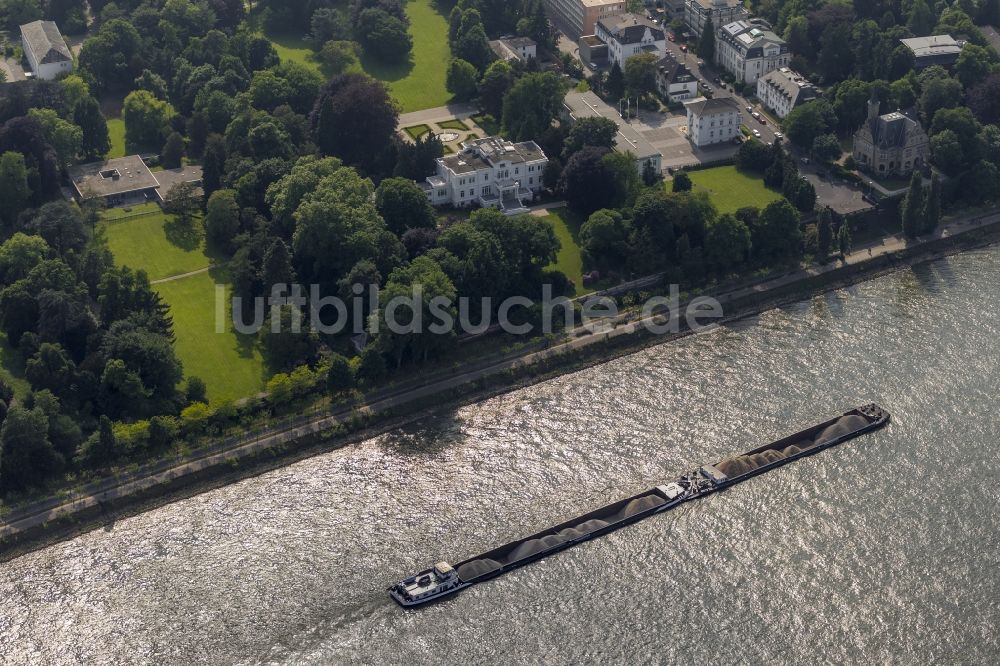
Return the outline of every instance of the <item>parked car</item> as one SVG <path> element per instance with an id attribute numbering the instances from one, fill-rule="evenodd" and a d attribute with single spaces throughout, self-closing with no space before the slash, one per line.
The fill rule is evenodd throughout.
<path id="1" fill-rule="evenodd" d="M 760 138 L 761 134 L 759 130 L 755 128 L 751 130 L 754 137 L 756 138 Z"/>
<path id="2" fill-rule="evenodd" d="M 760 120 L 761 117 L 759 113 L 755 111 L 751 111 L 751 115 L 754 119 L 759 120 Z"/>
<path id="3" fill-rule="evenodd" d="M 597 67 L 595 63 L 591 62 L 587 63 L 588 68 L 592 70 L 593 71 L 597 71 Z"/>
<path id="4" fill-rule="evenodd" d="M 752 114 L 753 112 L 753 107 L 749 105 L 748 105 L 745 107 L 747 112 Z"/>
<path id="5" fill-rule="evenodd" d="M 687 53 L 688 49 L 687 45 L 686 44 L 682 44 L 680 47 L 680 50 L 685 53 Z"/>
<path id="6" fill-rule="evenodd" d="M 766 119 L 761 113 L 758 118 L 759 122 L 763 125 L 767 125 Z"/>
<path id="7" fill-rule="evenodd" d="M 801 157 L 800 160 L 802 164 L 807 165 L 810 163 L 810 159 L 807 157 Z"/>
<path id="8" fill-rule="evenodd" d="M 774 135 L 776 139 L 783 139 L 784 137 L 784 135 L 780 132 L 776 132 L 778 131 L 774 132 Z"/>

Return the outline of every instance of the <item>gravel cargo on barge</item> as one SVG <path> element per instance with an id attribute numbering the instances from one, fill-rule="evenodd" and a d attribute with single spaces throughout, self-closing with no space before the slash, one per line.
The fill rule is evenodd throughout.
<path id="1" fill-rule="evenodd" d="M 595 538 L 652 515 L 671 509 L 679 504 L 725 488 L 805 456 L 811 455 L 884 426 L 890 419 L 890 414 L 874 403 L 855 409 L 789 436 L 739 455 L 687 472 L 672 481 L 569 520 L 525 538 L 509 543 L 453 565 L 443 561 L 395 584 L 388 589 L 391 597 L 405 608 L 434 601 L 472 585 L 489 579 L 587 540 Z"/>

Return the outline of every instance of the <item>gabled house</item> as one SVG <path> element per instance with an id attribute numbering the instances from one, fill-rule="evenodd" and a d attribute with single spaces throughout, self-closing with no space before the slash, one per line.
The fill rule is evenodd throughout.
<path id="1" fill-rule="evenodd" d="M 595 35 L 608 46 L 608 59 L 611 64 L 616 64 L 624 70 L 626 61 L 631 57 L 644 53 L 652 53 L 659 59 L 666 53 L 666 39 L 664 30 L 644 17 L 634 14 L 623 14 L 598 20 Z"/>
<path id="2" fill-rule="evenodd" d="M 55 23 L 51 21 L 36 21 L 20 26 L 23 50 L 33 73 L 38 79 L 51 80 L 60 74 L 71 72 L 73 68 L 73 56 Z"/>
<path id="3" fill-rule="evenodd" d="M 678 61 L 669 53 L 657 63 L 657 73 L 656 77 L 657 87 L 660 95 L 671 102 L 675 102 L 696 97 L 698 90 L 698 80 L 686 67 Z"/>
<path id="4" fill-rule="evenodd" d="M 819 91 L 808 79 L 786 67 L 782 67 L 758 79 L 757 86 L 757 96 L 765 108 L 770 110 L 781 119 L 785 118 L 796 106 L 815 99 L 819 96 Z"/>

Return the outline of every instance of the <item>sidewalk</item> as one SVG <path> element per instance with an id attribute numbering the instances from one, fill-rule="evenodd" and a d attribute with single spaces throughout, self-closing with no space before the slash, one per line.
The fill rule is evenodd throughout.
<path id="1" fill-rule="evenodd" d="M 540 340 L 524 349 L 491 358 L 485 358 L 458 372 L 442 371 L 375 392 L 365 404 L 346 406 L 282 426 L 238 443 L 225 441 L 197 452 L 194 458 L 181 462 L 162 460 L 121 478 L 108 478 L 89 483 L 73 495 L 45 500 L 13 512 L 8 521 L 0 525 L 0 543 L 31 529 L 41 527 L 54 520 L 101 510 L 104 503 L 142 494 L 164 484 L 216 468 L 231 468 L 231 463 L 332 428 L 359 412 L 375 414 L 456 389 L 504 372 L 523 367 L 606 340 L 634 333 L 649 323 L 662 323 L 662 313 L 643 320 L 632 319 L 626 314 L 599 331 L 580 326 L 568 331 L 564 342 L 549 346 L 547 340 Z M 859 264 L 932 241 L 953 236 L 1000 223 L 1000 209 L 993 212 L 950 222 L 930 236 L 909 240 L 897 235 L 858 248 L 846 256 L 843 262 L 835 259 L 823 266 L 812 266 L 753 284 L 710 294 L 721 303 L 733 302 L 749 296 L 767 293 L 849 265 Z"/>

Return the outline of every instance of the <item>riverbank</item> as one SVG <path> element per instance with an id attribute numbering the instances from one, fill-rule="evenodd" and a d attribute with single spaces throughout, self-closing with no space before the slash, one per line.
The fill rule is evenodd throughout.
<path id="1" fill-rule="evenodd" d="M 586 367 L 687 335 L 687 330 L 668 336 L 653 335 L 635 319 L 624 319 L 611 329 L 574 338 L 560 345 L 540 349 L 469 372 L 463 372 L 374 402 L 358 410 L 343 411 L 225 451 L 217 452 L 128 481 L 108 480 L 106 489 L 33 511 L 30 507 L 9 516 L 9 520 L 0 527 L 0 555 L 5 559 L 133 514 L 298 460 L 386 432 L 436 411 L 452 409 Z M 992 243 L 1000 237 L 1000 216 L 974 228 L 945 229 L 937 238 L 898 247 L 885 243 L 853 253 L 846 263 L 800 271 L 757 284 L 716 295 L 727 312 L 721 323 L 733 321 L 907 266 Z"/>

